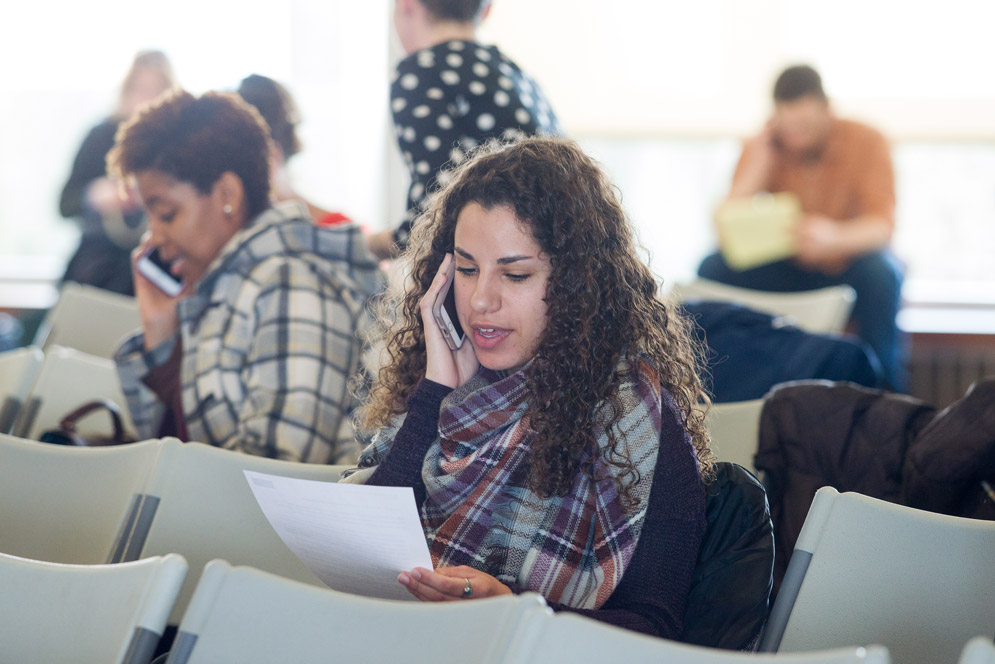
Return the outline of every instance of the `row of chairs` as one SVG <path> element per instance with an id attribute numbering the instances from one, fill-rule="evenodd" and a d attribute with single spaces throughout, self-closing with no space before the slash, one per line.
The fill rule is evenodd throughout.
<path id="1" fill-rule="evenodd" d="M 465 602 L 430 604 L 371 599 L 307 585 L 249 567 L 235 567 L 220 558 L 206 564 L 165 664 L 247 664 L 282 661 L 304 664 L 332 661 L 367 662 L 401 661 L 440 664 L 468 662 L 522 664 L 578 664 L 611 661 L 658 661 L 680 664 L 889 664 L 889 649 L 882 646 L 832 648 L 818 651 L 757 655 L 708 649 L 641 635 L 569 613 L 552 614 L 540 596 L 530 593 Z M 184 557 L 174 554 L 114 565 L 59 565 L 0 554 L 0 625 L 0 661 L 148 664 L 188 568 Z M 960 651 L 959 664 L 995 664 L 995 646 L 989 638 L 975 637 Z M 933 664 L 953 663 L 956 659 L 937 659 Z"/>
<path id="2" fill-rule="evenodd" d="M 111 358 L 122 337 L 140 327 L 140 319 L 135 299 L 89 286 L 68 282 L 61 287 L 58 302 L 48 313 L 39 327 L 33 343 L 43 349 L 53 345 L 70 347 L 98 357 Z M 756 310 L 790 317 L 802 329 L 817 333 L 834 333 L 843 331 L 855 301 L 855 292 L 848 286 L 835 286 L 806 292 L 775 293 L 735 287 L 704 279 L 698 278 L 675 286 L 670 295 L 680 300 L 692 299 L 735 302 Z"/>
<path id="3" fill-rule="evenodd" d="M 315 586 L 323 586 L 282 543 L 256 505 L 242 471 L 249 470 L 322 481 L 336 481 L 342 468 L 274 461 L 173 439 L 155 440 L 114 448 L 74 450 L 0 435 L 0 551 L 29 558 L 67 563 L 123 562 L 172 553 L 183 554 L 196 574 L 214 557 L 254 567 Z M 907 663 L 953 661 L 953 654 L 970 636 L 995 633 L 995 602 L 991 602 L 991 589 L 995 587 L 995 523 L 942 516 L 825 488 L 816 496 L 761 642 L 762 651 L 810 650 L 847 645 L 883 643 Z M 178 624 L 198 580 L 193 576 L 181 589 L 169 624 Z"/>
<path id="4" fill-rule="evenodd" d="M 908 509 L 855 494 L 839 494 L 829 487 L 816 493 L 759 647 L 764 652 L 818 649 L 842 643 L 885 642 L 898 662 L 953 662 L 952 654 L 971 633 L 995 634 L 995 527 L 991 523 L 942 516 Z M 699 279 L 675 286 L 671 296 L 678 301 L 694 299 L 733 302 L 767 313 L 789 316 L 798 327 L 813 333 L 833 334 L 844 330 L 856 296 L 846 285 L 801 293 L 766 293 Z M 717 456 L 754 470 L 763 400 L 713 405 L 707 424 Z"/>
<path id="5" fill-rule="evenodd" d="M 676 284 L 666 296 L 677 302 L 696 300 L 731 302 L 762 312 L 786 317 L 803 330 L 818 334 L 836 334 L 844 331 L 855 301 L 855 293 L 850 286 L 835 286 L 811 291 L 782 293 L 759 291 L 731 286 L 701 278 Z M 747 401 L 712 404 L 706 423 L 712 442 L 713 451 L 718 459 L 735 463 L 756 473 L 754 460 L 758 444 L 760 414 L 763 406 L 763 398 Z"/>
<path id="6" fill-rule="evenodd" d="M 259 508 L 244 477 L 245 470 L 319 481 L 337 481 L 343 467 L 284 462 L 241 454 L 197 443 L 181 443 L 175 439 L 154 440 L 108 448 L 68 448 L 0 435 L 0 551 L 33 559 L 82 564 L 130 561 L 154 555 L 181 553 L 190 563 L 195 575 L 212 558 L 223 558 L 237 565 L 248 565 L 314 585 L 323 584 L 296 558 L 278 537 Z M 764 554 L 759 563 L 750 563 L 757 577 L 752 586 L 757 596 L 725 612 L 726 625 L 739 627 L 724 641 L 715 639 L 710 624 L 709 596 L 693 594 L 688 606 L 704 618 L 690 622 L 684 638 L 706 645 L 739 648 L 757 636 L 766 614 L 773 551 L 769 515 L 761 486 L 748 473 L 726 463 L 713 487 L 708 518 L 736 524 L 731 533 L 718 532 L 711 546 L 703 546 L 697 574 L 721 573 L 737 547 Z M 193 577 L 182 588 L 170 624 L 176 624 L 191 595 L 197 579 Z M 761 547 L 744 538 L 765 539 Z M 725 500 L 726 490 L 735 493 L 736 499 Z"/>
<path id="7" fill-rule="evenodd" d="M 677 302 L 696 300 L 726 302 L 732 302 L 762 312 L 786 317 L 801 329 L 816 334 L 834 334 L 842 332 L 846 326 L 856 298 L 855 292 L 851 287 L 844 285 L 799 292 L 776 292 L 760 291 L 732 286 L 701 278 L 692 281 L 676 284 L 667 295 Z"/>
<path id="8" fill-rule="evenodd" d="M 841 494 L 831 487 L 819 488 L 805 520 L 760 643 L 760 652 L 802 652 L 849 643 L 878 643 L 887 646 L 897 662 L 904 664 L 934 664 L 953 661 L 965 641 L 978 635 L 995 636 L 995 522 L 961 518 L 927 512 L 849 492 Z"/>
<path id="9" fill-rule="evenodd" d="M 124 336 L 142 327 L 135 298 L 84 285 L 68 282 L 61 287 L 58 301 L 46 314 L 39 326 L 31 346 L 0 353 L 0 432 L 34 439 L 46 430 L 56 428 L 64 416 L 86 401 L 103 398 L 109 399 L 119 406 L 129 434 L 133 430 L 111 357 Z"/>
<path id="10" fill-rule="evenodd" d="M 185 557 L 195 574 L 216 556 L 240 565 L 250 565 L 314 585 L 324 585 L 284 545 L 259 509 L 244 476 L 243 470 L 321 481 L 337 482 L 344 467 L 285 462 L 237 453 L 197 443 L 184 444 L 175 439 L 152 440 L 121 446 L 102 448 L 77 448 L 49 445 L 0 434 L 0 552 L 37 560 L 71 564 L 118 563 L 177 552 Z M 194 575 L 183 586 L 170 624 L 176 624 L 198 581 Z"/>
<path id="11" fill-rule="evenodd" d="M 67 282 L 61 287 L 58 301 L 47 313 L 38 328 L 32 344 L 44 350 L 54 346 L 70 347 L 93 356 L 110 359 L 124 336 L 140 328 L 141 322 L 135 298 L 90 286 Z"/>
<path id="12" fill-rule="evenodd" d="M 710 438 L 710 446 L 717 459 L 738 464 L 756 474 L 755 458 L 759 445 L 759 436 L 760 418 L 764 403 L 764 398 L 737 402 L 713 403 L 707 413 L 705 422 Z"/>
<path id="13" fill-rule="evenodd" d="M 134 299 L 90 287 L 67 282 L 62 288 L 59 300 L 46 317 L 35 338 L 35 346 L 0 354 L 0 432 L 36 440 L 45 430 L 56 428 L 61 418 L 85 401 L 79 396 L 85 392 L 86 399 L 105 398 L 115 402 L 123 414 L 126 428 L 131 434 L 132 428 L 113 364 L 109 359 L 123 336 L 141 325 Z M 757 309 L 789 316 L 805 329 L 822 333 L 842 330 L 853 303 L 853 290 L 843 286 L 802 293 L 763 293 L 698 279 L 675 287 L 671 295 L 680 299 L 703 299 L 735 301 Z M 761 400 L 729 404 L 715 404 L 708 422 L 719 458 L 752 469 Z"/>
<path id="14" fill-rule="evenodd" d="M 111 358 L 122 337 L 140 327 L 140 319 L 135 299 L 89 286 L 68 282 L 61 287 L 58 302 L 48 313 L 40 325 L 33 343 L 43 349 L 53 345 L 67 346 L 98 357 Z M 816 333 L 833 333 L 843 331 L 855 300 L 854 290 L 847 286 L 837 286 L 805 292 L 775 293 L 735 287 L 699 278 L 675 285 L 670 295 L 682 300 L 693 299 L 736 302 L 760 311 L 788 316 L 801 328 Z"/>
<path id="15" fill-rule="evenodd" d="M 62 418 L 86 402 L 97 399 L 108 399 L 118 406 L 126 433 L 133 434 L 134 429 L 120 385 L 115 364 L 112 360 L 96 356 L 71 348 L 51 346 L 43 350 L 33 346 L 0 353 L 0 432 L 36 440 L 46 430 L 58 428 Z M 95 414 L 81 424 L 80 432 L 110 432 L 110 425 Z"/>
<path id="16" fill-rule="evenodd" d="M 113 361 L 69 348 L 54 346 L 44 351 L 36 347 L 28 347 L 0 353 L 0 398 L 3 404 L 0 414 L 0 432 L 35 440 L 46 430 L 56 428 L 61 418 L 86 401 L 96 398 L 106 398 L 118 405 L 128 432 L 134 432 Z M 759 420 L 763 399 L 740 402 L 713 404 L 707 423 L 717 457 L 753 470 L 757 445 Z M 96 421 L 91 426 L 108 427 L 107 423 Z"/>

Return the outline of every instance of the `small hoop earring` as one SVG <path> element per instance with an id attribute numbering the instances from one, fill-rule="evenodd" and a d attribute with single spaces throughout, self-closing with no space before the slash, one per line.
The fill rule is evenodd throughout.
<path id="1" fill-rule="evenodd" d="M 226 204 L 223 208 L 225 215 L 231 215 L 233 210 L 232 206 L 230 204 Z"/>

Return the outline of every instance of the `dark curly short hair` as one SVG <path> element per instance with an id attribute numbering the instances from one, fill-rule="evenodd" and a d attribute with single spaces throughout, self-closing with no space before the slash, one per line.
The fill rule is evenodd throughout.
<path id="1" fill-rule="evenodd" d="M 115 145 L 107 156 L 108 173 L 119 178 L 145 171 L 157 171 L 192 185 L 202 194 L 208 194 L 224 172 L 231 172 L 239 177 L 244 187 L 248 217 L 253 218 L 270 206 L 269 132 L 258 111 L 233 93 L 207 92 L 199 98 L 180 90 L 161 98 L 122 125 L 117 132 Z"/>
<path id="2" fill-rule="evenodd" d="M 477 22 L 480 18 L 485 8 L 490 4 L 490 0 L 419 0 L 433 18 L 442 21 Z"/>
<path id="3" fill-rule="evenodd" d="M 406 289 L 392 291 L 378 305 L 380 328 L 386 342 L 384 361 L 362 415 L 367 428 L 384 427 L 405 410 L 405 402 L 426 369 L 426 350 L 419 304 L 446 254 L 452 252 L 458 216 L 468 203 L 476 203 L 487 209 L 508 205 L 552 263 L 545 298 L 548 319 L 531 362 L 525 367 L 528 410 L 525 417 L 535 433 L 528 483 L 542 495 L 565 495 L 570 491 L 579 469 L 591 474 L 597 456 L 621 470 L 617 478 L 624 497 L 638 477 L 622 443 L 611 431 L 622 414 L 617 390 L 626 377 L 618 374 L 620 359 L 646 358 L 658 373 L 662 387 L 673 396 L 698 456 L 702 477 L 711 478 L 713 459 L 698 402 L 708 402 L 700 381 L 701 351 L 688 332 L 688 321 L 658 296 L 658 281 L 639 256 L 633 232 L 613 187 L 600 167 L 571 141 L 532 136 L 510 145 L 487 144 L 459 168 L 416 224 L 405 257 L 411 261 L 412 273 Z M 599 450 L 597 431 L 605 431 L 610 441 L 606 449 Z M 608 422 L 597 419 L 607 410 Z"/>
<path id="4" fill-rule="evenodd" d="M 826 100 L 826 95 L 824 91 L 820 74 L 813 67 L 806 65 L 796 65 L 787 68 L 779 75 L 773 90 L 773 99 L 777 102 L 791 102 L 806 96 L 810 96 L 822 100 Z"/>

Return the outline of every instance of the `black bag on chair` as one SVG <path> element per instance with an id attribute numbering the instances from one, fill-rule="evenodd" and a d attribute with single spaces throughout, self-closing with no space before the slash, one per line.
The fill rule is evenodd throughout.
<path id="1" fill-rule="evenodd" d="M 85 447 L 108 446 L 136 442 L 125 433 L 119 408 L 114 402 L 108 399 L 98 399 L 84 404 L 66 415 L 61 421 L 58 429 L 53 429 L 46 431 L 40 436 L 39 440 L 47 443 L 63 445 Z M 113 433 L 109 436 L 84 436 L 77 431 L 77 425 L 80 420 L 95 411 L 101 409 L 106 410 L 112 419 Z"/>
<path id="2" fill-rule="evenodd" d="M 693 574 L 685 614 L 685 628 L 680 640 L 686 643 L 730 650 L 755 650 L 768 614 L 774 556 L 773 529 L 764 488 L 750 472 L 733 463 L 717 462 L 715 479 L 706 489 L 706 528 Z"/>

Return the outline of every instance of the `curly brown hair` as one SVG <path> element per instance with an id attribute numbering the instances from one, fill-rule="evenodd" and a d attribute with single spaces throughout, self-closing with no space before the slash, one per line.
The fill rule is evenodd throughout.
<path id="1" fill-rule="evenodd" d="M 365 427 L 385 427 L 405 409 L 405 401 L 426 370 L 426 349 L 419 306 L 446 253 L 453 252 L 457 217 L 467 204 L 476 203 L 487 209 L 508 205 L 552 263 L 545 299 L 549 317 L 531 362 L 526 366 L 527 418 L 534 432 L 529 486 L 542 496 L 566 495 L 580 469 L 592 477 L 599 450 L 597 432 L 606 432 L 610 443 L 599 453 L 604 462 L 621 470 L 616 477 L 623 494 L 640 478 L 612 427 L 621 417 L 617 391 L 624 378 L 618 371 L 620 359 L 643 357 L 655 367 L 664 388 L 673 396 L 697 454 L 702 478 L 710 479 L 714 460 L 700 410 L 694 405 L 707 400 L 698 374 L 702 353 L 687 331 L 685 319 L 657 296 L 657 281 L 638 256 L 632 228 L 606 175 L 575 143 L 560 139 L 531 137 L 509 145 L 491 144 L 480 149 L 453 174 L 451 181 L 435 196 L 416 226 L 405 255 L 413 267 L 406 287 L 398 285 L 377 304 L 380 333 L 386 335 L 383 363 L 362 413 Z"/>
<path id="2" fill-rule="evenodd" d="M 144 171 L 158 171 L 192 185 L 202 194 L 208 194 L 224 172 L 232 172 L 241 179 L 245 191 L 248 218 L 252 219 L 270 206 L 269 130 L 258 111 L 234 93 L 208 92 L 198 98 L 185 91 L 179 90 L 162 97 L 135 115 L 118 129 L 115 145 L 107 156 L 108 173 L 118 178 Z"/>

